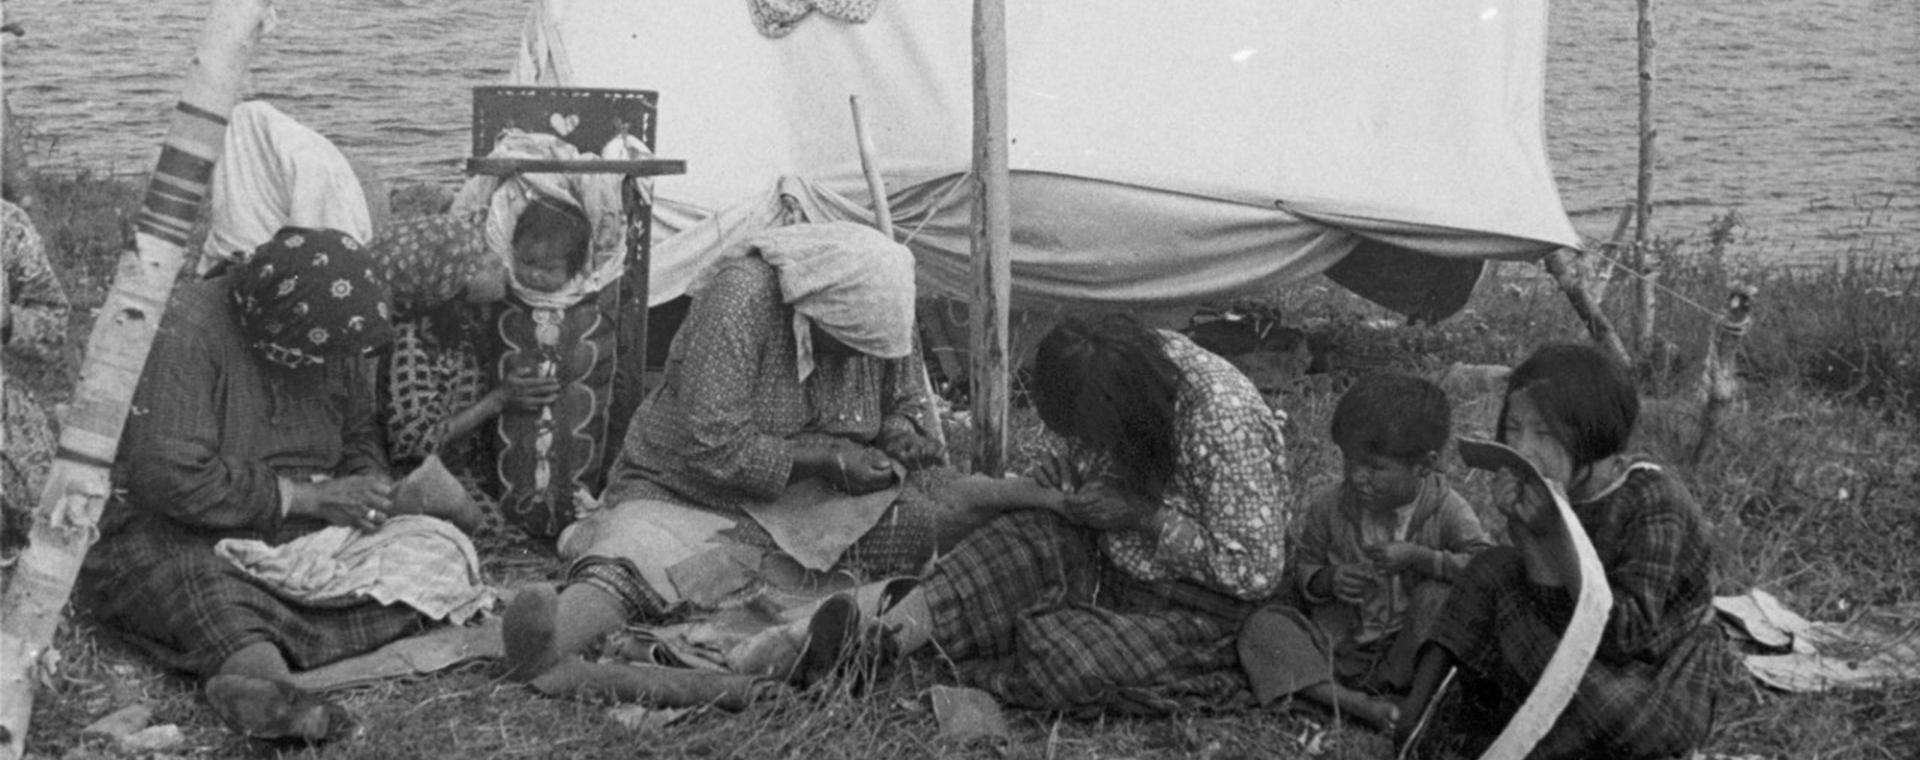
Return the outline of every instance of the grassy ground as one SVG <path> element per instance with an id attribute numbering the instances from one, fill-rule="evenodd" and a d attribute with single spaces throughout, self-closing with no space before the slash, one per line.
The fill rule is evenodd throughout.
<path id="1" fill-rule="evenodd" d="M 1763 587 L 1812 619 L 1845 621 L 1868 607 L 1920 601 L 1920 444 L 1913 427 L 1920 398 L 1920 299 L 1913 273 L 1887 263 L 1913 250 L 1857 250 L 1833 270 L 1756 271 L 1736 236 L 1717 245 L 1704 235 L 1669 242 L 1676 258 L 1667 283 L 1687 298 L 1709 306 L 1721 301 L 1727 271 L 1739 272 L 1762 289 L 1757 322 L 1741 353 L 1745 395 L 1728 415 L 1723 441 L 1699 464 L 1685 469 L 1715 531 L 1721 593 Z M 830 690 L 763 703 L 740 715 L 702 710 L 629 728 L 604 707 L 543 699 L 492 678 L 483 665 L 345 694 L 344 701 L 367 723 L 364 739 L 286 755 L 337 758 L 416 757 L 903 757 L 1082 758 L 1386 757 L 1388 741 L 1326 713 L 1281 711 L 1152 719 L 1069 720 L 1041 712 L 1012 712 L 1013 740 L 957 745 L 938 738 L 926 691 L 952 679 L 940 661 L 928 656 L 882 674 L 866 694 Z M 1512 265 L 1484 283 L 1469 311 L 1434 327 L 1380 327 L 1390 315 L 1324 284 L 1305 283 L 1261 299 L 1304 330 L 1334 377 L 1385 368 L 1430 373 L 1456 362 L 1513 364 L 1540 342 L 1581 338 L 1563 298 L 1528 266 Z M 1909 758 L 1920 756 L 1920 685 L 1799 696 L 1769 691 L 1731 665 L 1724 674 L 1719 724 L 1709 754 L 1777 758 Z M 157 723 L 177 723 L 189 741 L 174 753 L 223 758 L 260 752 L 219 727 L 186 680 L 157 671 L 80 621 L 68 623 L 57 641 L 63 665 L 38 698 L 29 746 L 42 757 L 114 756 L 113 750 L 79 736 L 81 726 L 129 703 L 153 704 Z M 137 191 L 95 176 L 44 177 L 35 214 L 75 302 L 74 341 L 84 342 L 91 312 L 105 293 Z M 1669 298 L 1659 333 L 1674 344 L 1676 360 L 1645 377 L 1650 410 L 1638 445 L 1667 461 L 1680 462 L 1694 439 L 1687 393 L 1712 320 Z M 1303 494 L 1335 479 L 1340 458 L 1323 434 L 1338 382 L 1306 383 L 1276 398 L 1291 413 L 1288 435 L 1292 487 Z M 555 568 L 538 550 L 496 546 L 487 559 L 489 577 L 508 583 L 548 576 Z M 56 401 L 69 392 L 74 365 L 30 371 L 28 382 Z M 1623 326 L 1629 287 L 1614 286 L 1606 304 Z M 1029 415 L 1016 413 L 1016 457 L 1034 428 Z M 1485 483 L 1462 476 L 1469 498 L 1484 496 Z M 1478 408 L 1465 404 L 1463 425 Z"/>

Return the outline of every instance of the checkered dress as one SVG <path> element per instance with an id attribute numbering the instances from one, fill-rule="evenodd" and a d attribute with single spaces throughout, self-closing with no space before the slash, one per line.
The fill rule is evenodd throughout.
<path id="1" fill-rule="evenodd" d="M 1717 699 L 1713 686 L 1724 657 L 1723 637 L 1710 619 L 1712 554 L 1697 505 L 1677 476 L 1644 465 L 1630 473 L 1622 486 L 1598 500 L 1575 505 L 1575 512 L 1597 549 L 1615 600 L 1598 652 L 1566 710 L 1533 753 L 1532 758 L 1650 758 L 1684 755 L 1704 742 L 1712 724 Z M 1463 671 L 1462 692 L 1471 712 L 1494 720 L 1456 720 L 1455 731 L 1482 733 L 1498 730 L 1536 684 L 1572 615 L 1573 601 L 1566 589 L 1541 587 L 1528 581 L 1519 550 L 1502 547 L 1478 555 L 1461 578 L 1433 640 L 1458 656 Z"/>

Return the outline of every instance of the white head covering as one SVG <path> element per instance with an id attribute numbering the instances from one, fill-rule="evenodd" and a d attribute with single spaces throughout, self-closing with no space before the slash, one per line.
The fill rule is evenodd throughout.
<path id="1" fill-rule="evenodd" d="M 834 338 L 863 353 L 885 359 L 902 359 L 911 353 L 915 295 L 914 262 L 908 249 L 872 228 L 845 221 L 780 227 L 749 238 L 747 248 L 757 251 L 778 273 L 783 300 L 796 308 L 794 325 L 800 377 L 803 381 L 813 370 L 811 325 L 816 323 Z"/>

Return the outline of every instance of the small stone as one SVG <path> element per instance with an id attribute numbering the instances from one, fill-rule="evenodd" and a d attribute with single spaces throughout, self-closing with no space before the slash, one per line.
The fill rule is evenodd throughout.
<path id="1" fill-rule="evenodd" d="M 983 737 L 1005 739 L 1010 737 L 1010 730 L 1002 711 L 991 695 L 978 689 L 935 686 L 929 692 L 936 718 L 940 726 L 940 736 L 960 741 Z"/>
<path id="2" fill-rule="evenodd" d="M 149 727 L 119 741 L 122 749 L 132 752 L 157 752 L 172 749 L 185 743 L 186 739 L 180 728 L 175 723 Z"/>
<path id="3" fill-rule="evenodd" d="M 152 710 L 145 705 L 135 704 L 120 709 L 93 722 L 81 730 L 82 736 L 95 736 L 117 740 L 131 735 L 147 727 L 153 716 Z"/>
<path id="4" fill-rule="evenodd" d="M 671 724 L 690 711 L 686 709 L 659 709 L 649 708 L 642 705 L 625 705 L 609 709 L 608 716 L 628 729 L 636 731 L 661 729 Z"/>

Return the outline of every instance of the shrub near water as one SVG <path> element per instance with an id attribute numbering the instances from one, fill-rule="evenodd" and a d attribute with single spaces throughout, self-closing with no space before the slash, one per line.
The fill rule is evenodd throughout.
<path id="1" fill-rule="evenodd" d="M 1761 291 L 1755 324 L 1740 353 L 1745 395 L 1728 413 L 1722 439 L 1698 466 L 1682 467 L 1716 533 L 1720 594 L 1762 586 L 1811 619 L 1845 620 L 1867 607 L 1915 602 L 1920 569 L 1920 444 L 1913 433 L 1916 296 L 1913 275 L 1892 256 L 1855 255 L 1836 267 L 1784 270 L 1744 267 L 1739 242 L 1701 237 L 1671 241 L 1665 285 L 1711 309 L 1724 299 L 1726 271 L 1742 271 Z M 955 745 L 939 740 L 924 690 L 953 676 L 936 657 L 908 661 L 858 695 L 839 689 L 757 705 L 742 715 L 699 710 L 670 725 L 627 728 L 600 707 L 547 700 L 490 678 L 484 665 L 350 693 L 343 699 L 368 725 L 365 738 L 312 753 L 335 758 L 500 756 L 921 757 L 1381 757 L 1390 754 L 1385 739 L 1324 714 L 1269 711 L 1241 715 L 1071 721 L 1040 712 L 1013 711 L 1014 743 Z M 1436 326 L 1378 328 L 1390 315 L 1322 282 L 1292 285 L 1263 300 L 1306 328 L 1321 365 L 1340 375 L 1384 369 L 1432 373 L 1454 362 L 1515 364 L 1541 342 L 1584 339 L 1559 293 L 1529 265 L 1502 265 L 1482 286 L 1470 310 Z M 1920 756 L 1920 685 L 1809 696 L 1771 692 L 1730 665 L 1710 754 L 1774 757 L 1899 758 Z M 111 710 L 139 701 L 156 707 L 156 722 L 180 723 L 202 754 L 247 757 L 254 749 L 217 725 L 185 680 L 163 674 L 81 622 L 65 625 L 57 643 L 65 662 L 36 704 L 30 747 L 52 758 L 85 745 L 78 729 Z M 139 191 L 129 183 L 82 173 L 43 177 L 35 218 L 75 302 L 74 342 L 85 341 L 92 312 L 106 292 Z M 1673 370 L 1648 382 L 1650 400 L 1637 445 L 1668 462 L 1682 463 L 1692 444 L 1690 385 L 1714 318 L 1670 299 L 1663 301 L 1660 334 L 1679 348 Z M 1282 394 L 1293 491 L 1298 498 L 1337 479 L 1340 457 L 1325 433 L 1340 382 L 1319 382 Z M 494 583 L 509 585 L 553 574 L 552 558 L 520 548 L 488 549 L 484 569 Z M 1030 412 L 1013 411 L 1013 469 L 1020 470 L 1040 435 Z M 1631 288 L 1622 281 L 1609 290 L 1606 307 L 1624 331 Z M 1469 499 L 1485 505 L 1486 480 L 1456 467 L 1451 474 Z M 62 398 L 72 387 L 74 364 L 50 372 L 43 385 Z M 1844 383 L 1828 379 L 1833 366 L 1843 366 Z"/>

